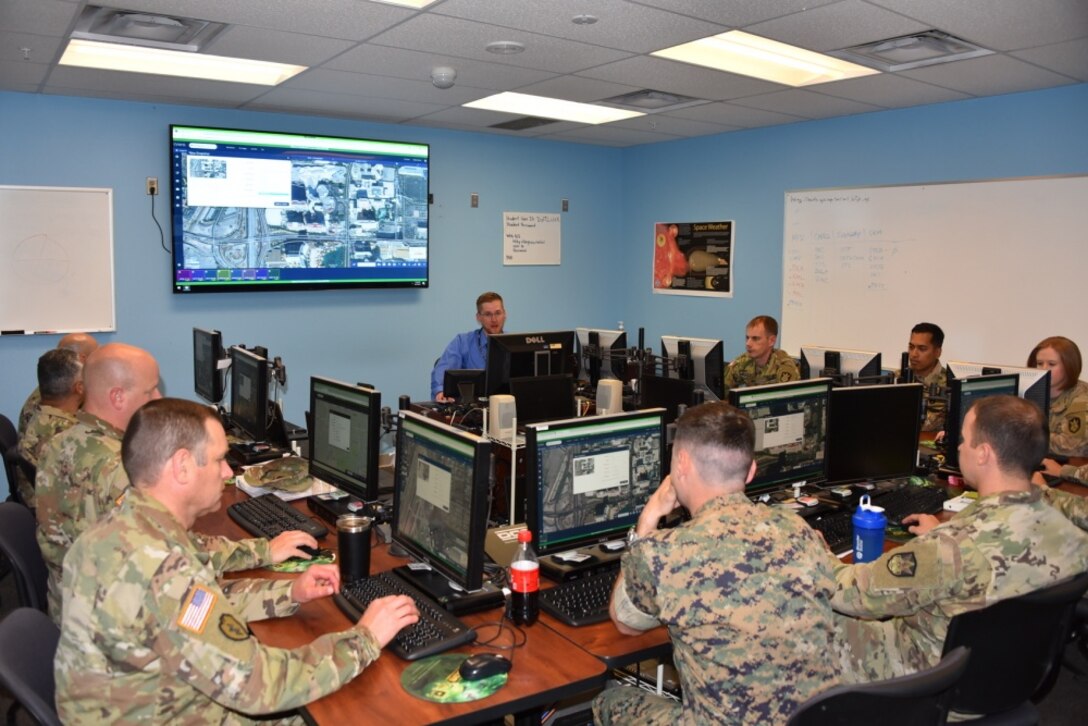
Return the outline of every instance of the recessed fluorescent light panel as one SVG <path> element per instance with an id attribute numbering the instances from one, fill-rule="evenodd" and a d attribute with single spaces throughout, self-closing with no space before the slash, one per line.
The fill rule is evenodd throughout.
<path id="1" fill-rule="evenodd" d="M 858 77 L 878 73 L 874 69 L 740 31 L 730 31 L 719 35 L 693 41 L 651 53 L 655 56 L 798 87 Z"/>
<path id="2" fill-rule="evenodd" d="M 63 65 L 120 71 L 272 86 L 277 85 L 305 70 L 306 66 L 292 65 L 113 43 L 71 39 L 59 63 Z"/>
<path id="3" fill-rule="evenodd" d="M 481 109 L 528 116 L 534 116 L 597 125 L 645 115 L 641 112 L 605 107 L 589 104 L 519 93 L 505 92 L 464 104 L 464 107 Z"/>

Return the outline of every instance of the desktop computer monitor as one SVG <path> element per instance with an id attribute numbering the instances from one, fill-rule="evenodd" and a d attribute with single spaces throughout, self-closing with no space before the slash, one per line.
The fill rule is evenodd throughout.
<path id="1" fill-rule="evenodd" d="M 832 379 L 836 385 L 847 385 L 847 379 L 863 382 L 867 380 L 874 383 L 882 374 L 882 357 L 880 352 L 831 348 L 804 344 L 801 349 L 800 371 L 803 379 L 826 377 Z"/>
<path id="2" fill-rule="evenodd" d="M 549 331 L 540 332 L 491 335 L 489 339 L 485 381 L 486 396 L 510 393 L 510 378 L 568 374 L 573 374 L 574 331 Z"/>
<path id="3" fill-rule="evenodd" d="M 573 375 L 552 375 L 510 379 L 510 390 L 515 399 L 518 424 L 525 424 L 569 418 L 576 416 L 575 381 Z"/>
<path id="4" fill-rule="evenodd" d="M 485 534 L 487 526 L 490 462 L 490 441 L 408 411 L 401 411 L 397 434 L 394 496 L 393 541 L 459 587 L 468 590 L 479 590 L 482 584 Z"/>
<path id="5" fill-rule="evenodd" d="M 1005 365 L 986 364 L 952 361 L 947 364 L 950 378 L 964 378 L 973 376 L 1016 373 L 1019 377 L 1018 396 L 1035 404 L 1044 415 L 1044 419 L 1048 419 L 1050 408 L 1050 371 L 1044 369 Z M 1046 425 L 1049 433 L 1049 424 Z"/>
<path id="6" fill-rule="evenodd" d="M 476 401 L 484 394 L 485 378 L 485 369 L 448 369 L 444 372 L 443 383 L 443 394 L 448 398 L 463 403 L 472 403 Z"/>
<path id="7" fill-rule="evenodd" d="M 652 375 L 643 375 L 639 381 L 639 408 L 665 408 L 665 424 L 671 424 L 679 417 L 681 406 L 688 407 L 694 405 L 695 393 L 695 381 Z"/>
<path id="8" fill-rule="evenodd" d="M 755 426 L 755 457 L 757 472 L 745 491 L 749 496 L 781 488 L 796 482 L 821 483 L 826 480 L 829 407 L 831 381 L 826 378 L 729 390 L 729 403 L 748 414 Z"/>
<path id="9" fill-rule="evenodd" d="M 221 402 L 224 396 L 223 374 L 220 368 L 220 360 L 225 358 L 221 333 L 216 330 L 207 330 L 193 327 L 193 363 L 195 392 L 208 403 L 217 404 Z"/>
<path id="10" fill-rule="evenodd" d="M 529 425 L 526 429 L 527 525 L 533 535 L 533 542 L 538 554 L 546 555 L 619 538 L 635 524 L 648 499 L 660 484 L 663 475 L 665 451 L 664 411 L 659 408 L 599 417 L 589 417 Z"/>
<path id="11" fill-rule="evenodd" d="M 668 366 L 668 376 L 693 381 L 704 393 L 705 401 L 723 400 L 725 396 L 724 377 L 724 355 L 723 342 L 718 340 L 665 335 L 661 337 L 662 358 L 675 362 Z"/>
<path id="12" fill-rule="evenodd" d="M 908 476 L 914 473 L 917 464 L 923 394 L 923 384 L 910 384 L 843 387 L 831 390 L 828 436 L 827 478 L 830 483 L 841 483 Z"/>
<path id="13" fill-rule="evenodd" d="M 321 479 L 362 500 L 372 501 L 378 498 L 378 474 L 381 398 L 379 391 L 326 378 L 314 376 L 310 382 L 309 469 L 311 476 Z"/>
<path id="14" fill-rule="evenodd" d="M 266 358 L 238 346 L 232 346 L 229 351 L 231 360 L 231 377 L 230 396 L 232 425 L 243 435 L 254 441 L 264 441 L 268 439 L 271 424 L 269 413 L 269 366 Z"/>
<path id="15" fill-rule="evenodd" d="M 988 375 L 964 378 L 949 379 L 949 404 L 945 420 L 945 469 L 959 470 L 958 447 L 961 440 L 963 422 L 967 412 L 972 404 L 979 399 L 996 395 L 1018 395 L 1019 385 L 1019 375 L 1014 373 L 1008 374 Z"/>
<path id="16" fill-rule="evenodd" d="M 579 365 L 582 379 L 586 380 L 595 388 L 600 379 L 612 379 L 625 380 L 627 363 L 627 344 L 625 331 L 583 328 L 575 328 L 579 349 Z"/>

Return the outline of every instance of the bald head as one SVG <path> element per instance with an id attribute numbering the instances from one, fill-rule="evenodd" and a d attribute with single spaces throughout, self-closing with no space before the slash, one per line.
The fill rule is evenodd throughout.
<path id="1" fill-rule="evenodd" d="M 57 349 L 64 349 L 74 351 L 79 357 L 81 362 L 85 362 L 88 356 L 99 347 L 97 340 L 91 336 L 85 333 L 69 333 L 61 338 L 57 345 Z"/>
<path id="2" fill-rule="evenodd" d="M 126 428 L 133 414 L 146 402 L 161 397 L 158 389 L 159 381 L 159 370 L 155 359 L 143 349 L 120 343 L 110 343 L 92 352 L 87 358 L 84 368 L 85 410 L 99 417 L 122 430 Z"/>

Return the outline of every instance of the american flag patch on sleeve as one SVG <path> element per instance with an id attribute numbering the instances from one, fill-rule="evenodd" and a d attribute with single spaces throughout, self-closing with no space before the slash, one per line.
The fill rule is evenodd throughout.
<path id="1" fill-rule="evenodd" d="M 201 586 L 195 586 L 189 593 L 181 610 L 177 623 L 181 627 L 199 634 L 203 633 L 210 614 L 216 603 L 217 596 L 209 590 Z"/>

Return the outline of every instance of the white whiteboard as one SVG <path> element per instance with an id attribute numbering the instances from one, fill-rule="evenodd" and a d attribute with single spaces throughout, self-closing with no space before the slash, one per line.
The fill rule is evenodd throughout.
<path id="1" fill-rule="evenodd" d="M 0 186 L 0 326 L 0 330 L 34 332 L 111 331 L 115 328 L 112 207 L 112 189 Z"/>
<path id="2" fill-rule="evenodd" d="M 919 185 L 792 191 L 785 194 L 782 347 L 795 354 L 803 344 L 881 351 L 885 368 L 897 368 L 912 326 L 923 321 L 937 323 L 946 333 L 942 359 L 1023 365 L 1035 344 L 1049 335 L 1066 335 L 1088 353 L 1088 310 L 1084 295 L 1088 278 L 1088 175 Z"/>

